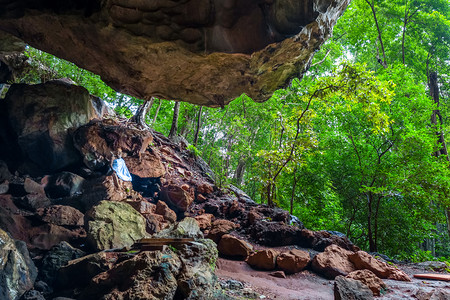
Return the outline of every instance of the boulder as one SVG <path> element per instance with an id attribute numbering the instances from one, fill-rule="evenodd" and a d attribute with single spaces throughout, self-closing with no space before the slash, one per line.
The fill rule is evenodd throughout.
<path id="1" fill-rule="evenodd" d="M 146 221 L 146 229 L 147 233 L 152 234 L 157 233 L 168 226 L 168 224 L 164 222 L 164 217 L 160 215 L 152 213 L 145 213 L 143 215 Z"/>
<path id="2" fill-rule="evenodd" d="M 349 259 L 349 257 L 353 252 L 344 249 L 334 244 L 327 247 L 324 252 L 317 254 L 314 258 L 312 262 L 312 269 L 316 272 L 328 278 L 333 279 L 340 274 L 345 276 L 357 269 Z"/>
<path id="3" fill-rule="evenodd" d="M 29 194 L 23 197 L 17 198 L 16 199 L 16 204 L 21 207 L 28 210 L 32 211 L 36 211 L 37 209 L 44 208 L 50 206 L 52 202 L 51 201 L 45 194 Z"/>
<path id="4" fill-rule="evenodd" d="M 84 178 L 80 176 L 70 172 L 62 172 L 57 174 L 45 176 L 40 182 L 45 186 L 44 190 L 48 197 L 54 199 L 68 197 L 70 197 L 76 194 L 82 194 L 82 187 L 84 182 Z"/>
<path id="5" fill-rule="evenodd" d="M 212 185 L 208 183 L 204 182 L 203 182 L 198 185 L 197 186 L 197 192 L 204 195 L 208 195 L 212 193 L 213 193 L 214 189 Z"/>
<path id="6" fill-rule="evenodd" d="M 84 226 L 84 215 L 78 210 L 74 208 L 69 206 L 57 205 L 53 205 L 45 208 L 39 208 L 36 213 L 43 222 L 50 223 L 55 225 L 66 226 Z"/>
<path id="7" fill-rule="evenodd" d="M 26 179 L 25 177 L 24 186 L 25 192 L 29 194 L 36 194 L 45 195 L 45 192 L 44 187 L 42 184 L 38 183 L 30 178 L 28 176 Z"/>
<path id="8" fill-rule="evenodd" d="M 373 295 L 378 296 L 380 295 L 380 291 L 385 290 L 387 288 L 386 284 L 371 271 L 366 269 L 362 270 L 358 270 L 350 273 L 345 277 L 360 281 L 370 289 L 373 293 Z"/>
<path id="9" fill-rule="evenodd" d="M 133 156 L 137 157 L 143 155 L 153 139 L 151 132 L 147 130 L 141 130 L 125 126 L 113 120 L 93 121 L 86 125 L 80 127 L 74 132 L 73 137 L 75 147 L 79 150 L 82 155 L 85 165 L 92 170 L 104 169 L 109 167 L 113 159 L 117 156 Z"/>
<path id="10" fill-rule="evenodd" d="M 184 189 L 180 186 L 175 184 L 170 184 L 161 188 L 161 197 L 164 201 L 168 203 L 175 209 L 181 212 L 187 211 L 189 207 L 192 203 L 194 199 L 192 193 L 188 190 Z"/>
<path id="11" fill-rule="evenodd" d="M 298 244 L 303 247 L 312 248 L 317 251 L 322 252 L 330 245 L 334 244 L 344 249 L 355 252 L 361 250 L 356 246 L 344 235 L 338 235 L 325 231 L 314 231 L 303 229 L 301 231 L 300 238 Z"/>
<path id="12" fill-rule="evenodd" d="M 222 219 L 216 219 L 212 224 L 211 229 L 208 234 L 207 238 L 211 239 L 218 244 L 221 237 L 226 234 L 229 233 L 239 227 L 239 225 L 232 222 L 228 220 Z"/>
<path id="13" fill-rule="evenodd" d="M 197 222 L 194 218 L 187 217 L 182 220 L 174 225 L 163 230 L 152 236 L 162 238 L 168 237 L 169 238 L 195 238 L 193 239 L 203 238 L 203 234 L 200 229 Z"/>
<path id="14" fill-rule="evenodd" d="M 123 254 L 116 252 L 108 252 L 102 251 L 75 259 L 71 260 L 58 270 L 58 275 L 56 278 L 56 286 L 61 289 L 67 289 L 79 287 L 84 287 L 88 285 L 92 278 L 101 273 L 111 269 L 115 264 L 119 258 L 123 259 Z"/>
<path id="15" fill-rule="evenodd" d="M 143 199 L 138 199 L 140 200 L 130 201 L 126 201 L 126 203 L 130 204 L 132 207 L 136 209 L 139 213 L 144 214 L 151 214 L 155 213 L 156 207 L 156 205 L 148 201 Z"/>
<path id="16" fill-rule="evenodd" d="M 218 250 L 220 254 L 227 256 L 236 257 L 245 260 L 253 251 L 253 246 L 247 242 L 229 234 L 226 234 L 222 236 L 218 245 Z"/>
<path id="17" fill-rule="evenodd" d="M 277 256 L 277 266 L 287 274 L 291 274 L 299 272 L 303 270 L 307 266 L 310 261 L 310 256 L 308 252 L 295 249 L 293 249 L 288 252 L 284 252 Z"/>
<path id="18" fill-rule="evenodd" d="M 0 268 L 1 272 L 0 281 L 0 299 L 9 300 L 17 300 L 28 290 L 32 288 L 37 275 L 37 270 L 29 255 L 28 251 L 24 242 L 15 240 L 10 237 L 8 233 L 0 229 Z"/>
<path id="19" fill-rule="evenodd" d="M 83 241 L 86 237 L 86 233 L 84 228 L 78 227 L 71 229 L 49 223 L 38 226 L 33 226 L 29 228 L 27 234 L 28 238 L 27 243 L 30 248 L 36 248 L 44 250 L 47 250 L 63 241 L 72 242 L 77 244 Z"/>
<path id="20" fill-rule="evenodd" d="M 58 276 L 58 272 L 60 268 L 66 265 L 70 261 L 81 257 L 85 255 L 83 251 L 73 247 L 66 242 L 61 242 L 61 243 L 53 247 L 46 253 L 41 262 L 39 269 L 39 279 L 53 286 Z"/>
<path id="21" fill-rule="evenodd" d="M 276 259 L 279 253 L 277 251 L 270 249 L 266 249 L 268 250 L 261 250 L 248 256 L 246 262 L 253 268 L 261 270 L 274 270 L 276 266 Z"/>
<path id="22" fill-rule="evenodd" d="M 359 251 L 355 253 L 349 254 L 348 258 L 354 265 L 358 269 L 367 269 L 373 272 L 377 276 L 383 279 L 390 279 L 402 281 L 411 281 L 410 277 L 402 271 L 384 262 L 378 260 L 366 252 L 362 251 Z"/>
<path id="23" fill-rule="evenodd" d="M 155 213 L 163 216 L 165 221 L 172 223 L 176 221 L 177 220 L 177 216 L 175 212 L 169 208 L 167 204 L 166 203 L 162 201 L 158 201 L 156 205 Z"/>
<path id="24" fill-rule="evenodd" d="M 250 226 L 256 223 L 257 220 L 261 220 L 263 217 L 262 215 L 257 212 L 253 210 L 249 212 L 248 211 L 247 217 L 247 221 L 249 226 Z"/>
<path id="25" fill-rule="evenodd" d="M 177 278 L 177 283 L 178 287 L 175 299 L 196 299 L 200 300 L 205 299 L 222 299 L 222 293 L 216 277 L 214 273 L 215 268 L 215 264 L 218 258 L 218 254 L 216 244 L 212 241 L 208 239 L 199 239 L 194 242 L 182 245 L 177 254 L 182 262 L 182 267 L 179 275 Z"/>
<path id="26" fill-rule="evenodd" d="M 334 289 L 334 300 L 369 300 L 374 299 L 372 292 L 369 288 L 360 281 L 349 278 L 345 278 L 344 276 L 337 276 L 335 280 Z"/>
<path id="27" fill-rule="evenodd" d="M 177 290 L 177 277 L 180 271 L 181 262 L 175 253 L 168 249 L 165 251 L 144 251 L 131 258 L 116 264 L 110 269 L 95 276 L 90 282 L 79 297 L 79 299 L 173 299 Z"/>
<path id="28" fill-rule="evenodd" d="M 101 117 L 95 108 L 88 92 L 85 88 L 69 84 L 62 81 L 58 80 L 36 85 L 12 84 L 5 98 L 6 107 L 9 124 L 17 137 L 17 143 L 26 161 L 22 171 L 30 171 L 36 175 L 41 175 L 67 167 L 80 161 L 80 157 L 73 145 L 69 131 L 89 122 L 91 119 Z"/>
<path id="29" fill-rule="evenodd" d="M 212 214 L 203 214 L 201 215 L 195 216 L 195 219 L 198 223 L 201 230 L 205 230 L 211 228 L 212 224 L 212 221 L 214 217 Z"/>
<path id="30" fill-rule="evenodd" d="M 254 225 L 249 228 L 250 233 L 252 238 L 259 243 L 265 245 L 273 247 L 291 245 L 297 245 L 301 237 L 301 229 L 297 227 L 287 225 L 282 222 L 277 222 L 261 220 L 257 220 Z"/>
<path id="31" fill-rule="evenodd" d="M 101 250 L 131 246 L 137 240 L 143 238 L 146 234 L 145 219 L 131 205 L 122 202 L 108 201 L 102 201 L 86 213 L 87 221 L 87 240 L 90 246 L 97 250 Z"/>
<path id="32" fill-rule="evenodd" d="M 165 175 L 166 171 L 164 166 L 159 155 L 154 152 L 149 152 L 147 151 L 138 157 L 134 156 L 130 157 L 125 157 L 124 159 L 129 170 L 131 174 L 133 174 L 142 178 L 150 178 L 161 177 Z"/>

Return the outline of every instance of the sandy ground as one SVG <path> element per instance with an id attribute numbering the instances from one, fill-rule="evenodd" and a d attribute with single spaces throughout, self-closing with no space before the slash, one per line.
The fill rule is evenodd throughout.
<path id="1" fill-rule="evenodd" d="M 288 275 L 286 279 L 278 278 L 269 275 L 270 272 L 253 270 L 244 261 L 236 261 L 219 258 L 217 264 L 216 275 L 222 279 L 233 279 L 244 283 L 254 291 L 263 296 L 263 299 L 292 300 L 330 300 L 334 299 L 333 288 L 334 284 L 334 280 L 328 280 L 317 275 L 307 270 L 293 275 Z M 404 299 L 413 299 L 426 300 L 430 299 L 443 300 L 450 300 L 450 282 L 429 280 L 422 280 L 413 278 L 411 282 L 405 282 L 389 280 L 384 280 L 388 287 L 387 292 L 379 297 L 375 297 L 375 299 L 391 300 Z M 415 265 L 403 265 L 399 267 L 412 277 L 413 274 L 424 273 L 429 273 L 431 272 L 414 266 Z M 443 291 L 442 296 L 439 291 Z M 436 293 L 440 295 L 432 295 Z"/>

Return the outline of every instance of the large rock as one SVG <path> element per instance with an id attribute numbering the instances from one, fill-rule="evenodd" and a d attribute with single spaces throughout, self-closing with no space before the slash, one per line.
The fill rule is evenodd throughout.
<path id="1" fill-rule="evenodd" d="M 177 278 L 181 266 L 181 262 L 175 253 L 167 249 L 166 252 L 158 251 L 145 251 L 138 254 L 134 257 L 119 263 L 107 271 L 99 274 L 92 279 L 90 283 L 84 290 L 78 299 L 128 299 L 132 300 L 145 299 L 173 299 L 177 290 Z"/>
<path id="2" fill-rule="evenodd" d="M 228 220 L 222 219 L 218 219 L 213 222 L 211 226 L 212 226 L 207 236 L 207 238 L 212 239 L 214 242 L 219 243 L 221 237 L 226 234 L 231 232 L 237 228 L 239 227 L 239 225 Z"/>
<path id="3" fill-rule="evenodd" d="M 170 227 L 163 230 L 154 235 L 154 237 L 163 238 L 195 238 L 193 239 L 203 238 L 203 235 L 197 222 L 194 218 L 187 217 Z"/>
<path id="4" fill-rule="evenodd" d="M 37 175 L 48 173 L 58 170 L 80 161 L 80 156 L 73 147 L 72 139 L 68 131 L 87 123 L 92 119 L 101 117 L 101 112 L 97 111 L 87 90 L 82 87 L 68 84 L 61 81 L 52 81 L 44 84 L 33 85 L 17 84 L 12 85 L 5 98 L 6 108 L 10 127 L 17 137 L 17 143 L 26 161 L 22 171 L 29 171 Z M 15 141 L 9 141 L 11 145 Z"/>
<path id="5" fill-rule="evenodd" d="M 310 256 L 308 252 L 295 249 L 293 249 L 288 252 L 281 253 L 277 258 L 277 266 L 287 274 L 291 274 L 299 272 L 303 270 L 308 264 L 310 260 Z"/>
<path id="6" fill-rule="evenodd" d="M 218 245 L 218 249 L 219 253 L 226 256 L 237 257 L 243 259 L 247 258 L 253 251 L 253 246 L 245 241 L 228 234 L 222 236 Z"/>
<path id="7" fill-rule="evenodd" d="M 49 223 L 62 226 L 84 226 L 84 215 L 78 210 L 74 208 L 69 206 L 57 205 L 53 205 L 46 208 L 41 208 L 37 210 L 37 214 L 43 222 Z"/>
<path id="8" fill-rule="evenodd" d="M 133 174 L 142 178 L 150 178 L 161 177 L 165 175 L 166 171 L 164 166 L 161 161 L 159 155 L 154 152 L 150 153 L 151 152 L 147 152 L 138 157 L 127 157 L 124 159 L 129 170 Z"/>
<path id="9" fill-rule="evenodd" d="M 5 300 L 14 300 L 18 299 L 28 290 L 32 288 L 37 275 L 37 270 L 29 255 L 28 251 L 24 242 L 20 241 L 16 241 L 11 238 L 8 233 L 0 229 L 0 299 Z"/>
<path id="10" fill-rule="evenodd" d="M 256 269 L 263 270 L 271 270 L 275 269 L 276 265 L 276 260 L 278 254 L 280 254 L 276 251 L 272 249 L 268 249 L 266 250 L 262 250 L 252 254 L 247 258 L 246 262 L 252 267 Z"/>
<path id="11" fill-rule="evenodd" d="M 58 272 L 60 268 L 64 266 L 70 261 L 81 257 L 85 255 L 84 252 L 71 246 L 71 245 L 66 242 L 61 242 L 61 243 L 51 248 L 49 252 L 47 252 L 43 259 L 39 268 L 39 279 L 51 285 L 54 284 L 58 276 Z"/>
<path id="12" fill-rule="evenodd" d="M 145 220 L 131 205 L 122 202 L 108 201 L 101 201 L 99 204 L 86 213 L 88 230 L 87 236 L 89 244 L 95 249 L 101 250 L 131 246 L 137 240 L 141 239 L 146 235 Z"/>
<path id="13" fill-rule="evenodd" d="M 314 258 L 312 262 L 312 269 L 316 272 L 328 278 L 332 279 L 339 275 L 343 275 L 345 276 L 354 271 L 358 269 L 353 265 L 353 263 L 349 261 L 349 257 L 353 252 L 344 249 L 336 245 L 331 245 L 326 248 L 324 252 L 317 254 Z"/>
<path id="14" fill-rule="evenodd" d="M 387 288 L 386 284 L 371 271 L 366 269 L 362 270 L 358 270 L 350 273 L 345 277 L 360 281 L 368 287 L 369 287 L 375 296 L 379 296 L 381 291 L 386 289 Z"/>
<path id="15" fill-rule="evenodd" d="M 357 251 L 359 252 L 353 253 L 348 256 L 350 261 L 354 264 L 357 269 L 367 269 L 373 272 L 377 276 L 384 279 L 390 279 L 404 281 L 411 281 L 408 275 L 402 271 L 390 265 L 375 258 L 366 252 L 362 251 Z"/>
<path id="16" fill-rule="evenodd" d="M 259 102 L 268 99 L 273 91 L 288 84 L 293 77 L 300 77 L 308 69 L 313 55 L 331 34 L 333 26 L 350 1 L 346 0 L 283 0 L 215 1 L 197 0 L 175 1 L 166 0 L 156 1 L 128 1 L 118 0 L 81 2 L 72 0 L 64 2 L 7 0 L 0 3 L 0 29 L 19 37 L 29 44 L 40 49 L 66 59 L 101 76 L 103 80 L 117 90 L 145 100 L 154 95 L 159 98 L 182 100 L 204 105 L 223 106 L 244 92 Z"/>
<path id="17" fill-rule="evenodd" d="M 121 125 L 117 122 L 112 120 L 104 120 L 102 121 L 94 121 L 77 129 L 73 135 L 74 145 L 82 154 L 84 163 L 92 170 L 96 170 L 109 167 L 115 155 L 116 156 L 139 156 L 139 158 L 146 157 L 145 151 L 153 139 L 151 132 L 147 130 L 141 130 Z"/>
<path id="18" fill-rule="evenodd" d="M 183 212 L 187 211 L 189 207 L 193 202 L 194 198 L 192 194 L 189 190 L 183 189 L 183 187 L 178 185 L 173 185 L 163 186 L 161 190 L 161 196 L 164 201 L 168 203 L 177 210 Z"/>
<path id="19" fill-rule="evenodd" d="M 62 172 L 57 174 L 45 176 L 41 181 L 44 186 L 45 193 L 52 199 L 68 197 L 78 194 L 82 194 L 82 187 L 84 182 L 84 178 L 80 176 L 70 172 Z"/>
<path id="20" fill-rule="evenodd" d="M 334 300 L 372 300 L 373 296 L 372 291 L 365 285 L 360 281 L 354 279 L 348 278 L 341 276 L 337 276 L 335 281 L 334 288 Z"/>

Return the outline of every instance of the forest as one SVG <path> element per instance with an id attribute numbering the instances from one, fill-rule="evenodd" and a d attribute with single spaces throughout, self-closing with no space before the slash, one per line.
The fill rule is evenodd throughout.
<path id="1" fill-rule="evenodd" d="M 193 154 L 203 158 L 212 168 L 217 186 L 233 185 L 244 191 L 257 202 L 286 209 L 309 229 L 339 231 L 366 251 L 377 252 L 401 259 L 413 261 L 436 260 L 450 260 L 450 160 L 446 145 L 450 130 L 450 3 L 446 0 L 353 0 L 333 30 L 333 37 L 316 53 L 308 71 L 301 80 L 294 79 L 289 87 L 278 91 L 265 103 L 257 103 L 244 94 L 225 107 L 211 108 L 165 99 L 152 98 L 144 100 L 117 93 L 101 81 L 100 77 L 58 58 L 30 47 L 26 50 L 35 67 L 35 72 L 20 80 L 39 82 L 55 78 L 67 77 L 109 103 L 121 115 L 143 122 L 156 131 L 185 143 Z"/>

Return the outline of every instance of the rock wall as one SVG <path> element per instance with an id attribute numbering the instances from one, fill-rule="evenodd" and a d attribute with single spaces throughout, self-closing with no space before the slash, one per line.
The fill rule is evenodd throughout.
<path id="1" fill-rule="evenodd" d="M 0 2 L 0 29 L 19 37 L 32 46 L 73 62 L 82 67 L 100 75 L 102 79 L 118 91 L 144 99 L 155 96 L 165 99 L 175 99 L 203 105 L 222 106 L 245 92 L 256 101 L 266 101 L 274 90 L 286 86 L 293 77 L 300 77 L 308 68 L 313 55 L 331 34 L 333 26 L 351 0 L 257 0 L 235 1 L 231 0 L 135 1 L 112 0 L 102 1 L 43 1 L 8 0 Z"/>

